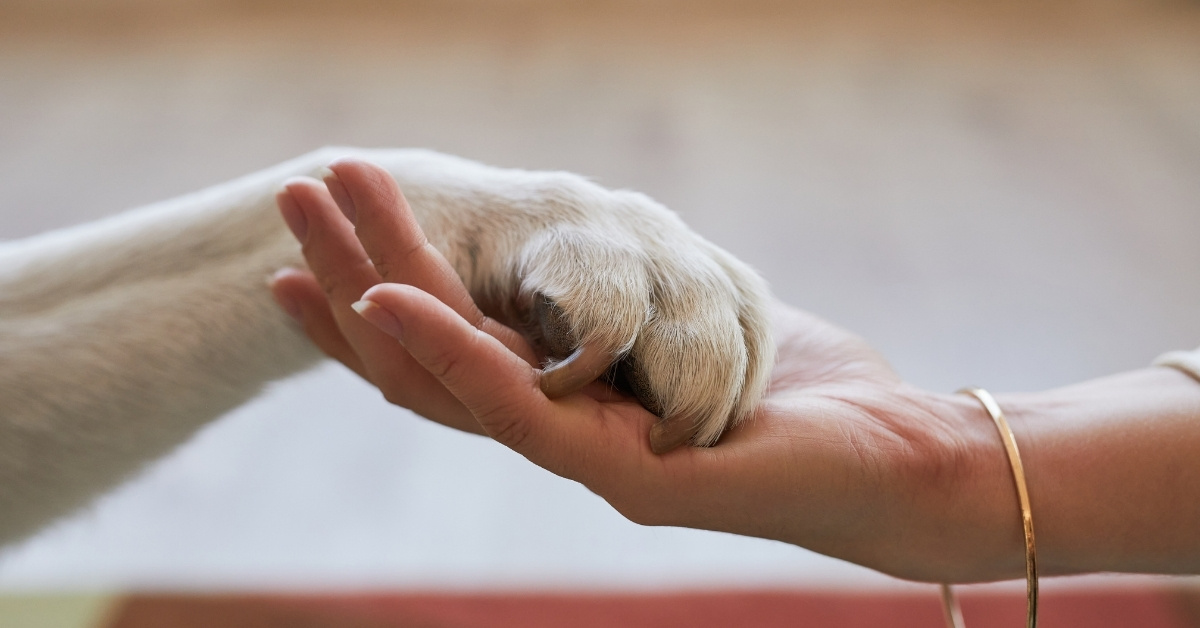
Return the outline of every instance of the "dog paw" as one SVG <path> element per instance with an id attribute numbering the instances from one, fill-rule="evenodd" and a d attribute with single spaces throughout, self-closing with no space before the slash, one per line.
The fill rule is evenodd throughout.
<path id="1" fill-rule="evenodd" d="M 599 216 L 617 219 L 547 227 L 525 244 L 518 260 L 519 302 L 530 303 L 534 334 L 551 360 L 543 373 L 542 388 L 550 397 L 572 392 L 600 375 L 636 396 L 645 407 L 661 419 L 651 432 L 652 448 L 659 453 L 688 442 L 700 446 L 713 445 L 726 429 L 747 417 L 764 392 L 774 355 L 766 316 L 766 285 L 750 268 L 692 232 L 673 214 L 641 195 L 615 191 L 605 209 L 591 208 Z"/>
<path id="2" fill-rule="evenodd" d="M 642 194 L 609 190 L 575 175 L 500 169 L 422 151 L 391 160 L 390 166 L 430 241 L 447 257 L 484 311 L 520 328 L 547 357 L 541 386 L 552 397 L 574 392 L 601 376 L 627 391 L 660 419 L 651 432 L 651 447 L 659 453 L 689 442 L 700 447 L 714 444 L 725 430 L 746 418 L 764 394 L 775 355 L 767 312 L 769 299 L 766 284 L 751 268 L 690 230 L 677 215 Z"/>
<path id="3" fill-rule="evenodd" d="M 676 215 L 641 194 L 605 191 L 596 195 L 559 195 L 588 200 L 584 205 L 551 213 L 567 217 L 533 232 L 515 256 L 516 303 L 524 304 L 526 331 L 549 357 L 542 379 L 543 392 L 552 397 L 572 392 L 601 376 L 635 396 L 650 411 L 662 419 L 650 433 L 653 450 L 663 452 L 688 442 L 701 446 L 713 445 L 727 428 L 747 417 L 764 393 L 774 356 L 766 310 L 767 288 L 755 271 L 688 229 Z"/>

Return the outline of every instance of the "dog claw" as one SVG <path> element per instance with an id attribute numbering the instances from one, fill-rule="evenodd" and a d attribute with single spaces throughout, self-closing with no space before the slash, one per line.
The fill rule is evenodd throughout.
<path id="1" fill-rule="evenodd" d="M 683 415 L 657 421 L 650 430 L 650 444 L 652 452 L 660 455 L 668 452 L 688 442 L 700 430 L 700 425 L 693 417 Z"/>
<path id="2" fill-rule="evenodd" d="M 614 361 L 613 356 L 585 345 L 579 347 L 565 359 L 548 367 L 541 373 L 540 388 L 546 396 L 553 399 L 578 391 L 607 372 Z"/>

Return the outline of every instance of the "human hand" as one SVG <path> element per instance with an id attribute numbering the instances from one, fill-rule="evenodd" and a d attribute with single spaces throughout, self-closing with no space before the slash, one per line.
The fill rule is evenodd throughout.
<path id="1" fill-rule="evenodd" d="M 389 402 L 412 410 L 439 423 L 468 432 L 484 433 L 470 411 L 389 336 L 354 313 L 350 306 L 369 288 L 385 281 L 404 283 L 422 288 L 446 303 L 464 320 L 498 339 L 505 347 L 532 365 L 538 359 L 518 333 L 482 314 L 446 261 L 426 240 L 394 182 L 383 172 L 356 161 L 332 166 L 357 189 L 371 189 L 364 199 L 363 217 L 370 217 L 360 239 L 326 186 L 309 177 L 289 180 L 275 199 L 284 218 L 301 245 L 309 270 L 285 268 L 272 277 L 271 290 L 277 302 L 300 323 L 309 337 L 322 351 L 377 387 Z M 333 178 L 332 188 L 344 205 L 349 205 L 345 188 Z"/>
<path id="2" fill-rule="evenodd" d="M 450 264 L 426 238 L 392 176 L 378 166 L 356 159 L 341 159 L 330 165 L 331 174 L 323 184 L 307 176 L 288 180 L 275 199 L 282 215 L 301 245 L 309 269 L 284 268 L 271 279 L 271 290 L 278 303 L 302 325 L 306 333 L 322 351 L 379 388 L 387 400 L 447 426 L 469 432 L 484 433 L 468 410 L 391 338 L 355 314 L 351 307 L 367 288 L 386 281 L 409 284 L 428 290 L 474 326 L 496 338 L 531 365 L 544 363 L 547 356 L 531 347 L 519 333 L 482 313 Z M 609 367 L 611 360 L 596 352 L 579 354 L 540 371 L 539 387 L 552 397 L 584 389 Z M 589 387 L 600 395 L 612 394 L 601 386 Z M 670 435 L 673 445 L 682 442 L 678 435 Z M 359 197 L 357 207 L 350 193 Z"/>
<path id="3" fill-rule="evenodd" d="M 375 201 L 383 221 L 357 226 L 362 246 L 336 213 L 334 201 L 316 181 L 290 183 L 279 204 L 292 223 L 301 203 L 313 224 L 303 242 L 313 274 L 293 270 L 276 279 L 274 290 L 321 348 L 380 387 L 389 400 L 459 429 L 484 431 L 552 472 L 581 482 L 637 523 L 705 528 L 781 540 L 912 579 L 969 580 L 1021 573 L 1020 528 L 1012 513 L 1009 480 L 990 425 L 970 399 L 927 393 L 908 386 L 861 339 L 782 303 L 774 306 L 778 356 L 769 394 L 748 422 L 728 432 L 718 446 L 654 455 L 647 437 L 657 419 L 634 400 L 598 383 L 555 401 L 542 392 L 535 354 L 518 334 L 481 315 L 444 259 L 426 244 L 400 196 L 385 193 Z M 348 312 L 359 294 L 361 315 L 370 325 Z M 339 286 L 326 298 L 319 285 Z M 394 283 L 381 283 L 380 266 Z"/>
<path id="4" fill-rule="evenodd" d="M 395 149 L 343 149 L 355 158 L 335 160 L 325 181 L 328 192 L 313 179 L 290 180 L 280 200 L 280 208 L 308 253 L 326 294 L 332 295 L 330 312 L 316 318 L 341 323 L 352 317 L 347 297 L 378 281 L 403 281 L 409 267 L 459 276 L 463 284 L 446 277 L 443 294 L 477 322 L 481 311 L 522 331 L 543 365 L 539 386 L 552 398 L 575 392 L 605 372 L 663 420 L 652 429 L 651 443 L 659 453 L 688 442 L 701 445 L 714 443 L 729 426 L 747 418 L 767 387 L 773 356 L 766 285 L 752 269 L 690 230 L 674 213 L 640 193 L 609 190 L 570 173 L 501 169 L 430 151 Z M 318 293 L 315 281 L 286 273 L 275 294 L 283 300 L 301 301 Z M 348 329 L 343 342 L 336 333 L 319 339 L 329 353 L 342 357 L 371 338 Z M 408 394 L 393 389 L 419 385 L 401 382 L 384 384 L 385 393 L 402 399 Z M 414 202 L 410 210 L 396 182 L 401 180 Z M 403 205 L 405 219 L 399 222 L 390 205 Z M 346 357 L 349 365 L 362 371 L 361 359 Z M 306 229 L 310 216 L 321 232 Z"/>
<path id="5" fill-rule="evenodd" d="M 536 370 L 460 320 L 430 295 L 408 286 L 380 285 L 363 296 L 371 305 L 363 315 L 394 332 L 415 359 L 438 377 L 473 413 L 490 435 L 553 473 L 579 481 L 636 523 L 701 528 L 785 541 L 902 577 L 933 581 L 973 581 L 1018 576 L 1021 572 L 1021 536 L 1007 469 L 992 427 L 969 398 L 929 394 L 902 384 L 877 355 L 858 339 L 803 312 L 777 304 L 776 333 L 781 345 L 771 391 L 749 422 L 733 429 L 713 448 L 685 448 L 660 456 L 652 453 L 646 437 L 656 418 L 630 399 L 592 392 L 551 401 L 538 393 Z"/>

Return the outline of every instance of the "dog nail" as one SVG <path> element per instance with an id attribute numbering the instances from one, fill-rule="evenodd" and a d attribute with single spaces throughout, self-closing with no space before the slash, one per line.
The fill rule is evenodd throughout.
<path id="1" fill-rule="evenodd" d="M 689 441 L 698 430 L 699 426 L 695 420 L 690 417 L 678 416 L 668 419 L 659 420 L 651 429 L 649 439 L 652 452 L 660 455 L 675 449 Z"/>
<path id="2" fill-rule="evenodd" d="M 605 373 L 613 362 L 611 355 L 585 345 L 578 348 L 567 358 L 548 367 L 542 373 L 539 384 L 542 391 L 548 398 L 557 398 L 576 392 Z"/>

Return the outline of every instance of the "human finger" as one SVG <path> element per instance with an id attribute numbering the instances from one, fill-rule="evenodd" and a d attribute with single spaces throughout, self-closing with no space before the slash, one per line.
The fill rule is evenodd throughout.
<path id="1" fill-rule="evenodd" d="M 360 160 L 345 158 L 329 164 L 331 174 L 324 179 L 332 197 L 355 228 L 356 235 L 383 281 L 419 286 L 476 326 L 484 317 L 454 270 L 437 250 L 429 243 L 394 178 L 380 167 Z"/>
<path id="2" fill-rule="evenodd" d="M 478 424 L 453 396 L 443 388 L 390 337 L 356 315 L 350 306 L 370 287 L 381 280 L 353 232 L 352 226 L 341 213 L 325 186 L 310 178 L 296 178 L 285 183 L 284 190 L 276 198 L 286 222 L 301 242 L 305 259 L 326 297 L 335 323 L 361 361 L 368 380 L 377 385 L 386 399 L 446 425 L 470 431 L 479 431 Z"/>
<path id="3" fill-rule="evenodd" d="M 486 316 L 478 307 L 457 273 L 441 253 L 428 241 L 397 183 L 390 173 L 377 165 L 351 158 L 335 160 L 329 167 L 331 174 L 325 177 L 325 182 L 331 196 L 347 219 L 354 224 L 356 235 L 383 282 L 413 285 L 434 296 L 474 326 L 497 338 L 507 347 L 523 357 L 532 364 L 537 360 L 522 338 L 513 330 Z"/>
<path id="4" fill-rule="evenodd" d="M 381 280 L 354 235 L 352 227 L 342 216 L 325 188 L 316 181 L 306 177 L 296 177 L 285 182 L 283 191 L 276 196 L 276 201 L 285 220 L 302 246 L 302 250 L 309 267 L 330 301 L 336 316 L 340 306 L 348 307 L 364 291 Z"/>
<path id="5" fill-rule="evenodd" d="M 645 441 L 645 422 L 606 420 L 599 403 L 583 394 L 552 402 L 539 389 L 539 371 L 502 345 L 498 340 L 476 328 L 432 296 L 416 288 L 397 284 L 382 284 L 369 290 L 355 307 L 368 320 L 396 337 L 414 358 L 467 407 L 489 435 L 548 470 L 592 485 L 588 481 L 605 472 L 615 475 L 637 464 L 639 456 L 652 456 Z"/>
<path id="6" fill-rule="evenodd" d="M 275 273 L 270 282 L 270 289 L 277 303 L 300 324 L 305 333 L 322 352 L 346 366 L 364 379 L 371 381 L 361 359 L 342 333 L 325 296 L 315 277 L 309 272 L 293 268 L 285 268 Z"/>

